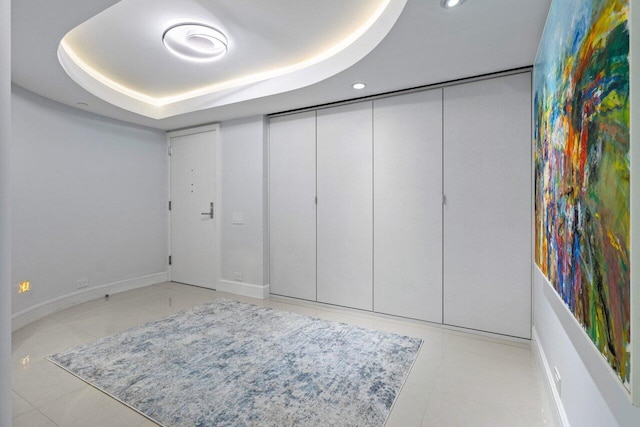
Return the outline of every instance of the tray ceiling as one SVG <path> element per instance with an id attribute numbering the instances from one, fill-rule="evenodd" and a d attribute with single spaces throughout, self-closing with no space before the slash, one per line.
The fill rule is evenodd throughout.
<path id="1" fill-rule="evenodd" d="M 440 8 L 440 0 L 392 0 L 371 26 L 366 26 L 387 2 L 380 0 L 274 0 L 269 2 L 258 0 L 83 0 L 22 0 L 12 2 L 12 79 L 15 84 L 56 101 L 102 115 L 146 126 L 168 130 L 322 104 L 532 65 L 551 0 L 468 0 L 460 7 L 450 10 Z M 163 48 L 162 34 L 171 24 L 188 20 L 208 24 L 224 32 L 228 38 L 228 54 L 220 60 L 203 64 L 182 62 Z M 57 58 L 64 37 L 72 51 L 92 69 L 118 85 L 143 95 L 143 100 L 115 91 L 62 53 L 61 58 L 72 78 L 65 71 Z M 354 33 L 358 35 L 357 39 L 333 55 L 322 54 Z M 215 90 L 184 100 L 179 97 L 208 87 Z M 351 87 L 354 82 L 366 82 L 366 88 L 357 92 Z M 179 102 L 163 103 L 156 100 L 174 96 Z M 291 72 L 290 66 L 305 65 Z M 87 28 L 95 20 L 96 28 Z M 322 59 L 304 63 L 310 58 Z"/>

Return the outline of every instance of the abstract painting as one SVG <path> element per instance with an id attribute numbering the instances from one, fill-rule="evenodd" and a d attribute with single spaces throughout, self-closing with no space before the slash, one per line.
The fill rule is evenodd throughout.
<path id="1" fill-rule="evenodd" d="M 628 390 L 630 379 L 630 142 L 629 53 L 628 0 L 553 0 L 534 67 L 535 127 L 535 261 L 598 349 Z"/>

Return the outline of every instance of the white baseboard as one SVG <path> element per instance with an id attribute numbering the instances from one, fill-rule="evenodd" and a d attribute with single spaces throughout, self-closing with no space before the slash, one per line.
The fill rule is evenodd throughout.
<path id="1" fill-rule="evenodd" d="M 106 294 L 113 294 L 168 281 L 168 272 L 161 272 L 106 284 L 79 290 L 30 307 L 12 315 L 12 332 L 42 318 L 72 306 L 93 300 L 102 297 Z"/>
<path id="2" fill-rule="evenodd" d="M 547 397 L 553 414 L 554 424 L 561 427 L 569 427 L 570 425 L 559 394 L 556 388 L 553 374 L 550 367 L 539 339 L 535 326 L 532 329 L 532 349 L 537 363 L 543 374 L 543 380 Z"/>
<path id="3" fill-rule="evenodd" d="M 224 280 L 221 279 L 216 290 L 259 299 L 267 299 L 269 296 L 269 285 L 258 285 L 236 281 Z"/>

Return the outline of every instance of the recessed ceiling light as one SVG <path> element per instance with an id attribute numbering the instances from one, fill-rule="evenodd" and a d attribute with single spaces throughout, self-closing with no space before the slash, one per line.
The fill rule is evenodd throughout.
<path id="1" fill-rule="evenodd" d="M 228 40 L 224 34 L 212 27 L 201 24 L 187 23 L 189 24 L 178 24 L 167 29 L 163 35 L 163 43 L 170 52 L 183 59 L 201 62 L 206 62 L 218 59 L 224 55 L 227 51 Z"/>
<path id="2" fill-rule="evenodd" d="M 76 102 L 77 105 L 82 106 L 88 106 L 88 103 L 84 102 Z"/>
<path id="3" fill-rule="evenodd" d="M 352 88 L 358 90 L 364 89 L 366 86 L 366 84 L 361 82 L 356 82 L 358 83 L 353 83 Z"/>
<path id="4" fill-rule="evenodd" d="M 465 2 L 465 0 L 441 0 L 441 6 L 444 8 L 448 9 L 453 8 L 457 6 L 459 6 Z"/>

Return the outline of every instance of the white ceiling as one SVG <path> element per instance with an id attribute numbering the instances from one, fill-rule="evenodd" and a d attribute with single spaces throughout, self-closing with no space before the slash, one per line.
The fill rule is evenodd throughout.
<path id="1" fill-rule="evenodd" d="M 12 79 L 14 83 L 59 102 L 77 107 L 79 102 L 88 103 L 83 109 L 117 119 L 165 130 L 170 130 L 247 116 L 288 110 L 532 65 L 551 0 L 469 0 L 460 8 L 446 11 L 440 7 L 440 0 L 409 0 L 397 21 L 386 37 L 366 56 L 347 69 L 335 68 L 329 77 L 316 83 L 289 87 L 286 80 L 271 80 L 272 91 L 228 98 L 226 103 L 202 103 L 205 109 L 158 120 L 140 115 L 115 106 L 89 93 L 70 78 L 61 67 L 56 54 L 61 39 L 71 30 L 100 13 L 118 2 L 114 0 L 13 0 L 12 5 Z M 161 60 L 156 56 L 144 55 L 139 62 L 132 62 L 135 46 L 125 54 L 109 50 L 110 37 L 117 42 L 112 45 L 121 46 L 127 42 L 123 35 L 145 8 L 153 9 L 154 13 L 145 14 L 145 23 L 166 12 L 169 6 L 184 5 L 192 16 L 200 6 L 204 21 L 217 3 L 221 11 L 216 18 L 223 18 L 225 32 L 242 33 L 245 41 L 237 64 L 248 64 L 253 59 L 263 68 L 272 67 L 276 59 L 288 61 L 317 50 L 330 45 L 350 31 L 354 20 L 371 12 L 371 5 L 380 3 L 367 0 L 316 1 L 286 0 L 255 1 L 272 7 L 252 8 L 236 0 L 124 0 L 109 12 L 128 5 L 141 8 L 126 22 L 122 17 L 132 16 L 130 11 L 99 27 L 96 33 L 80 33 L 76 42 L 85 58 L 128 84 L 149 92 L 165 94 L 188 89 L 190 84 L 206 84 L 202 73 L 195 73 L 173 58 Z M 215 79 L 233 79 L 256 69 L 231 68 L 227 65 L 216 68 Z M 350 86 L 355 81 L 367 82 L 366 90 L 355 91 Z M 97 55 L 93 45 L 106 49 L 107 54 Z M 110 26 L 115 30 L 111 36 L 104 30 Z M 325 8 L 317 7 L 309 13 L 314 4 L 321 4 Z M 179 68 L 188 79 L 180 79 Z M 136 38 L 145 38 L 140 32 Z"/>

